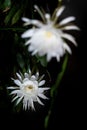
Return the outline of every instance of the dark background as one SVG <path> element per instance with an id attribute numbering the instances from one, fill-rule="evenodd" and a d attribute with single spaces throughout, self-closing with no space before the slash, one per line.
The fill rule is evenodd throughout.
<path id="1" fill-rule="evenodd" d="M 84 129 L 85 127 L 85 114 L 86 116 L 85 106 L 86 102 L 85 101 L 86 97 L 85 93 L 85 89 L 86 85 L 84 85 L 86 82 L 86 62 L 85 64 L 86 58 L 86 50 L 85 52 L 86 44 L 86 33 L 87 13 L 86 0 L 63 0 L 63 4 L 66 6 L 65 17 L 69 15 L 71 16 L 75 16 L 76 18 L 76 23 L 80 28 L 81 30 L 77 33 L 75 34 L 76 40 L 78 44 L 78 47 L 76 47 L 72 46 L 72 55 L 69 56 L 69 60 L 66 72 L 60 85 L 58 90 L 58 94 L 55 100 L 50 122 L 48 130 L 49 129 L 60 129 L 58 130 L 67 129 L 80 129 L 78 128 Z M 8 122 L 7 125 L 8 128 L 20 128 L 25 127 L 25 129 L 40 129 L 40 130 L 44 129 L 43 126 L 44 118 L 47 113 L 48 109 L 50 105 L 50 101 L 47 101 L 45 106 L 42 108 L 41 106 L 36 112 L 32 112 L 26 111 L 27 112 L 22 111 L 17 113 L 13 112 L 12 112 L 10 107 L 12 107 L 4 93 L 2 92 L 0 95 L 0 100 L 2 105 L 3 105 L 3 101 L 2 101 L 4 98 L 4 102 L 8 102 L 8 106 L 4 107 L 6 108 L 1 107 L 0 110 L 0 116 L 1 122 L 5 122 L 4 123 Z M 5 38 L 10 36 L 10 38 L 8 38 L 8 41 L 0 41 L 0 71 L 1 85 L 5 85 L 5 84 L 9 79 L 9 74 L 11 74 L 11 70 L 14 63 L 13 61 L 14 61 L 13 57 L 11 57 L 11 49 L 13 40 L 11 37 L 11 32 L 7 31 L 5 33 L 4 31 L 5 37 Z M 33 3 L 35 3 L 40 5 L 45 8 L 46 8 L 48 12 L 50 8 L 51 13 L 55 8 L 57 4 L 57 0 L 33 0 Z M 54 60 L 52 60 L 49 64 L 49 70 L 53 79 L 53 81 L 56 79 L 58 67 L 60 68 L 59 63 L 58 63 Z M 10 42 L 8 47 L 8 43 L 6 47 L 6 43 Z M 47 5 L 49 8 L 47 9 Z M 4 32 L 0 32 L 0 34 L 2 33 Z"/>

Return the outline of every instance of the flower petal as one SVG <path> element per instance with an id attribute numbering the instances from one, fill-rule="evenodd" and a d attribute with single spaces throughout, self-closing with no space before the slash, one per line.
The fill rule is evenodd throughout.
<path id="1" fill-rule="evenodd" d="M 20 90 L 13 90 L 10 94 L 10 95 L 19 93 Z"/>
<path id="2" fill-rule="evenodd" d="M 17 100 L 16 105 L 18 105 L 21 101 L 23 97 L 24 96 L 21 97 Z"/>
<path id="3" fill-rule="evenodd" d="M 18 98 L 18 96 L 15 96 L 12 100 L 12 102 Z"/>
<path id="4" fill-rule="evenodd" d="M 20 87 L 21 86 L 21 82 L 18 80 L 14 80 L 14 83 Z"/>
<path id="5" fill-rule="evenodd" d="M 17 76 L 20 81 L 22 81 L 22 78 L 20 74 L 18 73 L 16 73 Z"/>
<path id="6" fill-rule="evenodd" d="M 74 37 L 72 35 L 64 33 L 62 33 L 61 36 L 66 39 L 70 41 L 76 46 L 77 46 L 77 44 Z"/>
<path id="7" fill-rule="evenodd" d="M 65 8 L 65 6 L 61 6 L 63 7 L 60 7 L 56 13 L 56 17 L 59 17 L 61 15 Z"/>
<path id="8" fill-rule="evenodd" d="M 37 72 L 35 76 L 38 81 L 39 76 L 39 72 Z"/>
<path id="9" fill-rule="evenodd" d="M 35 30 L 33 29 L 28 29 L 28 30 L 24 32 L 21 36 L 23 38 L 27 38 L 31 37 L 34 33 Z"/>
<path id="10" fill-rule="evenodd" d="M 46 96 L 40 93 L 38 93 L 38 96 L 43 99 L 48 99 Z"/>
<path id="11" fill-rule="evenodd" d="M 45 84 L 45 80 L 43 80 L 39 82 L 39 86 L 41 86 Z"/>
<path id="12" fill-rule="evenodd" d="M 59 24 L 59 27 L 61 24 L 61 26 L 70 22 L 74 21 L 75 19 L 75 17 L 71 16 L 72 17 L 68 17 L 62 20 Z"/>
<path id="13" fill-rule="evenodd" d="M 60 56 L 58 55 L 56 56 L 58 63 L 60 60 Z"/>
<path id="14" fill-rule="evenodd" d="M 38 92 L 39 90 L 39 93 L 43 93 L 45 91 L 51 89 L 47 87 L 43 88 L 39 88 Z"/>
<path id="15" fill-rule="evenodd" d="M 30 44 L 31 43 L 31 39 L 29 39 L 29 40 L 25 42 L 25 44 L 26 46 Z"/>
<path id="16" fill-rule="evenodd" d="M 14 86 L 10 87 L 12 86 L 6 88 L 9 89 L 18 89 L 18 87 L 12 87 Z"/>
<path id="17" fill-rule="evenodd" d="M 31 107 L 34 111 L 35 110 L 34 103 L 33 104 L 33 99 L 31 97 L 30 101 Z"/>
<path id="18" fill-rule="evenodd" d="M 37 96 L 37 100 L 39 104 L 44 105 L 38 97 Z"/>
<path id="19" fill-rule="evenodd" d="M 68 25 L 70 26 L 66 26 L 60 29 L 64 30 L 80 30 L 79 27 L 78 27 L 74 25 Z"/>
<path id="20" fill-rule="evenodd" d="M 24 73 L 24 76 L 25 78 L 29 78 L 29 74 L 28 73 Z"/>
<path id="21" fill-rule="evenodd" d="M 25 22 L 30 22 L 31 20 L 25 17 L 22 17 L 22 20 Z"/>
<path id="22" fill-rule="evenodd" d="M 23 108 L 25 110 L 27 109 L 27 105 L 28 105 L 28 110 L 30 108 L 30 104 L 29 104 L 30 102 L 29 101 L 27 102 L 27 99 L 26 98 L 23 99 Z M 27 103 L 28 103 L 28 104 Z"/>
<path id="23" fill-rule="evenodd" d="M 35 75 L 32 75 L 31 78 L 32 81 L 35 81 L 36 79 Z"/>
<path id="24" fill-rule="evenodd" d="M 63 45 L 66 51 L 67 49 L 68 53 L 72 54 L 72 52 L 69 46 L 65 43 Z"/>
<path id="25" fill-rule="evenodd" d="M 31 20 L 31 24 L 38 27 L 42 27 L 43 25 L 43 23 L 38 20 Z"/>

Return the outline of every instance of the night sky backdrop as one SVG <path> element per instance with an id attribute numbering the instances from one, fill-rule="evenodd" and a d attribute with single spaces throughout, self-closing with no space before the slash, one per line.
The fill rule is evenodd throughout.
<path id="1" fill-rule="evenodd" d="M 76 25 L 81 29 L 80 31 L 75 33 L 76 40 L 78 45 L 78 47 L 71 45 L 72 51 L 72 55 L 69 55 L 69 59 L 68 64 L 66 71 L 59 88 L 57 97 L 56 97 L 53 109 L 53 113 L 52 113 L 50 122 L 49 129 L 56 130 L 56 129 L 61 130 L 70 129 L 68 130 L 74 129 L 78 129 L 80 128 L 84 130 L 85 124 L 85 118 L 84 120 L 85 112 L 85 107 L 86 101 L 84 105 L 84 103 L 85 97 L 84 99 L 85 94 L 84 83 L 86 82 L 85 77 L 83 74 L 85 72 L 86 75 L 85 62 L 86 59 L 85 50 L 87 40 L 86 36 L 87 32 L 86 33 L 87 15 L 87 7 L 86 0 L 63 0 L 63 3 L 66 7 L 63 18 L 64 17 L 71 15 L 69 16 L 75 16 L 76 18 Z M 26 111 L 26 112 L 22 111 L 18 113 L 12 113 L 11 110 L 10 106 L 12 107 L 4 93 L 2 92 L 0 95 L 0 100 L 1 104 L 0 106 L 3 105 L 3 100 L 4 98 L 4 102 L 8 102 L 8 106 L 5 107 L 7 108 L 0 107 L 0 121 L 3 125 L 4 122 L 3 128 L 7 121 L 7 127 L 10 128 L 12 124 L 12 129 L 15 128 L 20 128 L 24 127 L 26 129 L 31 130 L 29 129 L 38 130 L 44 130 L 43 126 L 44 118 L 47 113 L 47 111 L 49 107 L 50 101 L 47 101 L 45 106 L 40 108 L 35 112 Z M 11 75 L 11 72 L 14 61 L 13 57 L 11 57 L 12 42 L 13 42 L 12 32 L 8 30 L 9 31 L 1 31 L 0 29 L 0 37 L 2 37 L 3 41 L 0 40 L 0 84 L 4 86 L 6 81 L 7 83 L 9 79 L 9 75 Z M 54 10 L 57 4 L 57 0 L 33 0 L 33 3 L 38 4 L 45 8 L 48 10 L 48 12 L 50 8 L 51 13 Z M 60 64 L 56 62 L 55 58 L 49 63 L 48 67 L 49 71 L 50 72 L 54 82 L 55 80 L 57 75 L 57 71 L 59 71 L 59 67 L 61 70 Z M 0 20 L 3 19 L 2 14 Z M 47 9 L 47 5 L 49 8 Z M 4 33 L 4 38 L 3 36 Z"/>

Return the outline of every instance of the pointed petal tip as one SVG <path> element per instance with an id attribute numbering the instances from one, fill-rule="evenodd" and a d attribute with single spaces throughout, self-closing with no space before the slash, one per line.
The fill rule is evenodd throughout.
<path id="1" fill-rule="evenodd" d="M 34 7 L 36 9 L 39 7 L 35 4 Z"/>
<path id="2" fill-rule="evenodd" d="M 58 10 L 56 14 L 56 17 L 59 17 L 61 15 L 65 8 L 65 6 L 61 6 Z"/>

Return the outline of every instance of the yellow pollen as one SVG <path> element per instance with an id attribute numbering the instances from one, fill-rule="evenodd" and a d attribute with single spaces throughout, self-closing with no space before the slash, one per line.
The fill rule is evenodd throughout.
<path id="1" fill-rule="evenodd" d="M 47 32 L 47 30 L 45 33 L 46 37 L 50 38 L 53 34 L 51 32 Z"/>
<path id="2" fill-rule="evenodd" d="M 33 89 L 33 86 L 31 85 L 27 86 L 25 88 L 26 91 L 29 91 Z"/>

